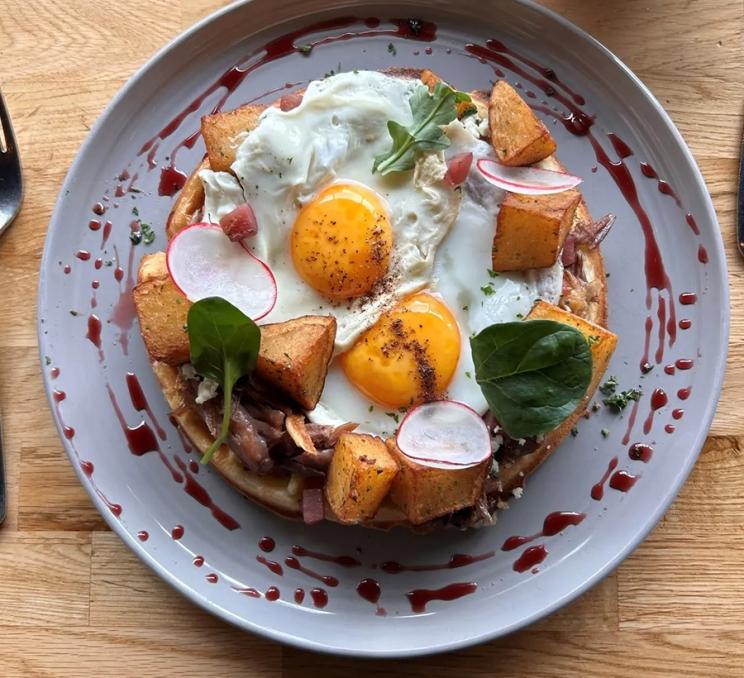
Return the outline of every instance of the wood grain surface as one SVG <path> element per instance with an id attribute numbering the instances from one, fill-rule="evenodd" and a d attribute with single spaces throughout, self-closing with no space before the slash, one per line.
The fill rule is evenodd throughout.
<path id="1" fill-rule="evenodd" d="M 106 527 L 75 478 L 54 429 L 41 384 L 35 338 L 35 300 L 39 262 L 51 209 L 65 172 L 95 119 L 115 92 L 152 53 L 192 23 L 223 4 L 220 0 L 131 0 L 126 3 L 102 3 L 89 0 L 0 0 L 0 82 L 11 111 L 23 157 L 27 195 L 20 218 L 0 244 L 0 306 L 4 326 L 0 334 L 0 401 L 5 429 L 9 514 L 0 536 L 0 676 L 242 675 L 249 676 L 451 675 L 506 676 L 744 675 L 744 420 L 738 406 L 744 387 L 744 269 L 733 244 L 735 194 L 744 89 L 742 85 L 744 8 L 743 0 L 549 0 L 544 3 L 583 27 L 617 53 L 649 86 L 673 117 L 698 161 L 716 205 L 727 249 L 732 298 L 732 328 L 729 365 L 723 396 L 705 449 L 683 492 L 648 540 L 611 576 L 566 609 L 524 631 L 504 639 L 450 655 L 399 662 L 368 662 L 306 654 L 241 632 L 191 605 L 139 562 Z"/>

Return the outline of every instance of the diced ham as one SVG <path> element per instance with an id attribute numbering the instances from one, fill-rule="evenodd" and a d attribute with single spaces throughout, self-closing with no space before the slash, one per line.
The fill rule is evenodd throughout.
<path id="1" fill-rule="evenodd" d="M 447 171 L 443 180 L 453 187 L 461 185 L 467 177 L 471 167 L 474 155 L 470 152 L 455 156 L 447 162 Z"/>
<path id="2" fill-rule="evenodd" d="M 318 488 L 312 489 L 304 489 L 302 497 L 302 505 L 303 519 L 306 524 L 313 524 L 319 522 L 324 519 L 324 502 L 322 489 Z"/>
<path id="3" fill-rule="evenodd" d="M 301 92 L 295 92 L 290 94 L 285 95 L 280 98 L 280 110 L 284 112 L 290 111 L 301 104 L 303 96 Z"/>
<path id="4" fill-rule="evenodd" d="M 225 233 L 231 241 L 239 241 L 245 238 L 256 235 L 258 226 L 255 215 L 251 207 L 248 203 L 243 203 L 226 215 L 221 218 L 219 224 Z"/>

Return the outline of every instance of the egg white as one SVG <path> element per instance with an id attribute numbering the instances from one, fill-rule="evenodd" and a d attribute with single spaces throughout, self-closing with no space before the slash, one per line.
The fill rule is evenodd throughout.
<path id="1" fill-rule="evenodd" d="M 469 338 L 491 324 L 517 320 L 527 315 L 537 298 L 556 303 L 560 296 L 563 271 L 560 261 L 549 269 L 491 275 L 491 252 L 499 206 L 505 194 L 482 178 L 474 164 L 478 158 L 496 158 L 489 143 L 478 138 L 484 125 L 473 119 L 453 122 L 444 129 L 451 142 L 446 153 L 432 153 L 419 158 L 415 171 L 382 176 L 370 173 L 375 156 L 390 147 L 387 120 L 410 124 L 409 96 L 422 82 L 362 71 L 333 76 L 310 84 L 299 107 L 287 112 L 270 107 L 240 146 L 231 173 L 203 171 L 200 175 L 205 188 L 205 218 L 216 221 L 246 199 L 252 204 L 260 228 L 257 236 L 247 241 L 254 253 L 270 265 L 279 285 L 277 305 L 263 321 L 276 322 L 307 314 L 334 314 L 338 324 L 336 353 L 343 352 L 397 300 L 423 288 L 440 297 L 456 318 L 462 336 L 459 363 L 446 395 L 484 413 L 488 406 L 475 379 Z M 393 259 L 398 278 L 392 291 L 363 306 L 353 303 L 333 304 L 310 288 L 295 272 L 289 248 L 289 232 L 300 208 L 329 183 L 342 180 L 357 181 L 379 193 L 389 207 L 394 239 Z M 349 421 L 358 422 L 360 431 L 386 436 L 393 434 L 403 413 L 376 405 L 360 393 L 347 379 L 336 359 L 332 360 L 319 404 L 307 415 L 314 422 L 338 425 Z M 472 151 L 474 162 L 463 186 L 455 191 L 443 182 L 447 158 Z"/>
<path id="2" fill-rule="evenodd" d="M 386 122 L 392 119 L 409 126 L 412 116 L 408 102 L 413 90 L 424 85 L 419 81 L 391 77 L 375 72 L 362 71 L 337 75 L 309 85 L 298 108 L 284 112 L 274 106 L 263 113 L 256 128 L 250 132 L 239 147 L 232 168 L 234 174 L 204 170 L 200 174 L 205 190 L 205 219 L 215 221 L 246 199 L 251 204 L 259 224 L 258 234 L 245 242 L 253 252 L 270 266 L 278 284 L 277 304 L 263 322 L 277 322 L 308 314 L 333 314 L 337 321 L 336 353 L 346 351 L 363 331 L 374 324 L 381 312 L 409 294 L 430 284 L 436 249 L 456 218 L 460 195 L 441 181 L 447 168 L 440 157 L 422 157 L 412 177 L 410 173 L 396 173 L 386 176 L 371 173 L 375 156 L 389 149 L 391 142 Z M 289 246 L 289 236 L 298 212 L 321 190 L 333 182 L 360 183 L 376 192 L 388 207 L 393 234 L 390 279 L 372 301 L 333 303 L 316 292 L 296 273 Z"/>

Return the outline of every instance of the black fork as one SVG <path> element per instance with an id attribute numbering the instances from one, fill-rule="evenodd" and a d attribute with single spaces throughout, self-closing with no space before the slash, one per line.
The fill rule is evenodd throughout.
<path id="1" fill-rule="evenodd" d="M 9 115 L 1 91 L 0 94 L 0 236 L 8 228 L 18 214 L 22 200 L 22 180 L 20 159 Z M 0 525 L 4 522 L 6 511 L 6 501 L 5 478 L 3 460 L 3 443 L 2 426 L 0 423 Z"/>

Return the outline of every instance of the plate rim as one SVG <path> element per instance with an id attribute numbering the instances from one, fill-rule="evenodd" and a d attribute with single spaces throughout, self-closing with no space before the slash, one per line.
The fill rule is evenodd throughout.
<path id="1" fill-rule="evenodd" d="M 293 633 L 265 627 L 220 606 L 188 585 L 154 558 L 107 508 L 76 461 L 76 451 L 63 434 L 61 422 L 55 413 L 50 376 L 44 366 L 46 341 L 44 333 L 42 301 L 47 295 L 47 277 L 42 274 L 48 267 L 51 254 L 48 246 L 66 197 L 83 157 L 120 102 L 126 98 L 144 74 L 164 56 L 223 15 L 238 11 L 255 0 L 237 0 L 209 14 L 177 35 L 151 55 L 124 83 L 106 105 L 77 151 L 61 185 L 50 217 L 39 269 L 36 310 L 37 338 L 40 365 L 47 402 L 61 442 L 77 477 L 106 523 L 129 548 L 164 581 L 195 604 L 236 627 L 291 646 L 324 654 L 365 658 L 395 658 L 425 656 L 455 651 L 509 635 L 555 612 L 595 586 L 619 566 L 647 537 L 670 508 L 690 474 L 705 443 L 720 399 L 728 358 L 730 332 L 730 289 L 725 248 L 719 226 L 713 238 L 714 250 L 721 265 L 722 278 L 720 292 L 723 300 L 729 300 L 722 310 L 720 351 L 714 369 L 714 389 L 706 404 L 697 436 L 673 481 L 667 486 L 661 503 L 617 554 L 581 583 L 538 611 L 495 630 L 491 629 L 449 642 L 430 646 L 423 644 L 414 648 L 386 650 L 327 646 Z M 586 31 L 557 12 L 540 4 L 535 0 L 510 0 L 516 5 L 521 5 L 558 24 L 610 60 L 650 104 L 680 149 L 696 183 L 701 189 L 706 218 L 711 224 L 719 225 L 717 215 L 703 175 L 690 149 L 670 116 L 644 82 L 612 51 Z M 338 3 L 312 11 L 341 11 L 345 8 L 359 8 L 372 2 L 354 2 L 353 5 Z M 449 11 L 440 3 L 434 3 L 432 9 Z"/>

